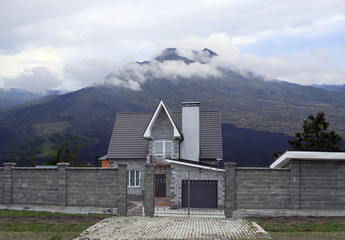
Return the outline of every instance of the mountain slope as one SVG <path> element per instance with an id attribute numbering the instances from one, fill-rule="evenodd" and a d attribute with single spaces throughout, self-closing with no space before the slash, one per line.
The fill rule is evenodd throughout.
<path id="1" fill-rule="evenodd" d="M 270 163 L 273 152 L 288 149 L 287 141 L 296 131 L 301 130 L 302 120 L 310 114 L 314 114 L 324 111 L 332 129 L 343 135 L 345 134 L 345 95 L 341 93 L 328 92 L 321 89 L 278 81 L 266 81 L 250 73 L 240 74 L 227 68 L 217 68 L 217 73 L 213 75 L 207 73 L 207 78 L 197 73 L 190 76 L 185 74 L 164 76 L 159 71 L 174 64 L 188 71 L 195 68 L 199 71 L 210 67 L 204 57 L 213 58 L 218 57 L 206 50 L 207 54 L 202 56 L 202 61 L 197 57 L 191 59 L 179 55 L 178 51 L 171 50 L 170 54 L 161 55 L 160 61 L 155 60 L 141 64 L 135 64 L 130 68 L 109 74 L 106 80 L 111 81 L 116 80 L 115 84 L 87 88 L 74 92 L 54 97 L 31 105 L 19 107 L 1 112 L 0 117 L 0 157 L 4 160 L 12 151 L 22 158 L 27 156 L 27 152 L 29 148 L 36 157 L 44 158 L 51 149 L 55 149 L 64 142 L 76 135 L 80 136 L 81 141 L 88 144 L 81 149 L 83 160 L 90 162 L 106 153 L 117 111 L 118 112 L 152 112 L 161 98 L 165 100 L 171 111 L 181 111 L 180 103 L 184 101 L 201 101 L 201 110 L 220 108 L 222 116 L 223 147 L 225 160 L 236 161 L 239 166 L 266 166 Z M 171 54 L 177 56 L 177 60 L 171 58 Z M 135 85 L 130 81 L 137 81 Z M 195 56 L 201 56 L 198 52 Z"/>
<path id="2" fill-rule="evenodd" d="M 0 87 L 0 109 L 9 107 L 25 103 L 42 97 L 42 95 L 38 94 L 31 93 L 23 90 L 17 89 L 13 89 L 13 88 L 8 90 L 2 89 Z"/>

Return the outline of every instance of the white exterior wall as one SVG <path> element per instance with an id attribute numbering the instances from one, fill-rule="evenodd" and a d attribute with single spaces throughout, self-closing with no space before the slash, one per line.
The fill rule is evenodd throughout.
<path id="1" fill-rule="evenodd" d="M 180 144 L 180 158 L 186 160 L 199 161 L 200 145 L 200 136 L 199 129 L 200 125 L 199 108 L 199 103 L 182 103 L 182 129 L 184 140 Z"/>

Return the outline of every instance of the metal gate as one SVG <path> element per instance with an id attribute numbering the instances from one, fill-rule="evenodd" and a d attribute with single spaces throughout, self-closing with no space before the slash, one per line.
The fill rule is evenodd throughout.
<path id="1" fill-rule="evenodd" d="M 190 199 L 189 206 L 192 208 L 217 208 L 218 206 L 218 187 L 217 180 L 182 180 L 182 207 L 188 207 L 188 203 L 189 197 L 190 195 Z M 188 193 L 188 181 L 190 181 L 190 193 Z"/>
<path id="2" fill-rule="evenodd" d="M 166 197 L 166 175 L 164 174 L 155 174 L 155 197 Z"/>

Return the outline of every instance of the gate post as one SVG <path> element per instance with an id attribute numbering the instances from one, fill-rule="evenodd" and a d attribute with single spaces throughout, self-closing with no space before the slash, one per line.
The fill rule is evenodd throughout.
<path id="1" fill-rule="evenodd" d="M 118 180 L 117 178 L 118 186 L 117 185 L 118 193 L 118 206 L 117 204 L 118 212 L 116 212 L 120 215 L 126 215 L 127 213 L 127 164 L 123 163 L 119 163 L 118 166 Z"/>
<path id="2" fill-rule="evenodd" d="M 71 164 L 67 163 L 57 163 L 58 171 L 58 206 L 66 207 L 67 203 L 67 167 Z"/>
<path id="3" fill-rule="evenodd" d="M 11 205 L 12 203 L 12 190 L 13 186 L 12 177 L 12 169 L 15 167 L 16 163 L 8 162 L 4 164 L 4 202 L 7 205 Z"/>
<path id="4" fill-rule="evenodd" d="M 229 218 L 233 217 L 233 211 L 234 211 L 236 207 L 236 202 L 235 204 L 236 198 L 236 174 L 235 167 L 236 163 L 234 162 L 226 162 L 225 165 L 225 218 Z"/>
<path id="5" fill-rule="evenodd" d="M 154 210 L 155 184 L 155 175 L 154 164 L 148 163 L 146 164 L 145 165 L 145 184 L 144 203 L 144 208 L 145 216 L 154 216 Z"/>

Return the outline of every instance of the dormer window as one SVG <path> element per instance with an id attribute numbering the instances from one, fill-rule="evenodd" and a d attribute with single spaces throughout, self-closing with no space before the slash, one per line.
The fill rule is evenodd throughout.
<path id="1" fill-rule="evenodd" d="M 173 144 L 171 140 L 161 139 L 163 140 L 156 140 L 154 143 L 154 155 L 157 156 L 161 156 L 165 158 L 172 158 L 172 150 Z"/>

